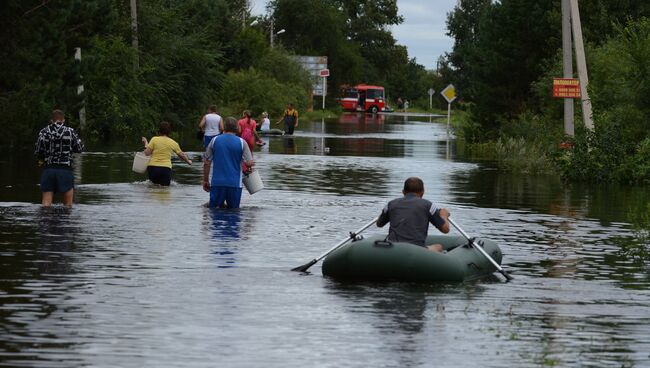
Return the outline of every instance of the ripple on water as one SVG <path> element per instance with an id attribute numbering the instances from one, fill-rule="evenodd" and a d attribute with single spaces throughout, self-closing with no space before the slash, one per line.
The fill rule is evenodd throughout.
<path id="1" fill-rule="evenodd" d="M 488 366 L 649 366 L 650 303 L 647 253 L 628 226 L 622 201 L 605 213 L 592 206 L 593 192 L 567 189 L 551 178 L 519 178 L 487 170 L 485 165 L 458 161 L 454 145 L 443 140 L 443 124 L 373 119 L 349 125 L 349 116 L 333 122 L 301 123 L 301 132 L 293 140 L 271 137 L 265 151 L 254 153 L 267 189 L 252 196 L 244 193 L 242 210 L 216 211 L 205 208 L 208 197 L 199 186 L 202 165 L 175 164 L 172 188 L 154 187 L 129 170 L 133 152 L 94 152 L 83 156 L 75 209 L 42 211 L 35 203 L 39 192 L 31 183 L 12 183 L 0 197 L 12 199 L 0 206 L 0 366 L 97 367 L 185 366 L 195 367 L 302 366 L 309 363 L 320 367 L 361 366 Z M 449 209 L 467 233 L 497 240 L 504 251 L 504 266 L 516 279 L 504 284 L 498 276 L 472 283 L 435 285 L 340 283 L 321 276 L 318 264 L 307 275 L 288 271 L 316 257 L 378 214 L 389 199 L 399 195 L 405 177 L 419 175 L 425 180 L 426 197 Z M 189 141 L 182 146 L 194 156 L 201 151 Z M 386 233 L 383 229 L 370 228 L 366 234 Z"/>

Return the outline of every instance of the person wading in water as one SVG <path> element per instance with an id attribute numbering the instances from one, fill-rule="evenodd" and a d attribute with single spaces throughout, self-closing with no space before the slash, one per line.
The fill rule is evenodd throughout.
<path id="1" fill-rule="evenodd" d="M 172 169 L 171 154 L 174 153 L 191 166 L 192 162 L 181 149 L 177 142 L 170 138 L 171 128 L 170 122 L 160 122 L 158 136 L 153 137 L 149 143 L 146 138 L 142 136 L 142 143 L 145 145 L 144 154 L 152 157 L 147 168 L 148 177 L 151 182 L 164 186 L 169 186 L 171 182 Z"/>
<path id="2" fill-rule="evenodd" d="M 279 122 L 284 122 L 285 134 L 289 135 L 293 135 L 294 130 L 298 125 L 298 112 L 294 109 L 294 105 L 292 103 L 288 103 L 287 108 L 284 112 L 283 118 L 274 124 L 277 125 L 281 123 Z"/>
<path id="3" fill-rule="evenodd" d="M 50 124 L 40 131 L 37 140 L 35 153 L 40 163 L 44 164 L 44 168 L 40 180 L 40 187 L 42 194 L 42 206 L 47 207 L 52 205 L 54 193 L 62 193 L 63 197 L 62 202 L 65 207 L 72 207 L 74 192 L 74 179 L 72 154 L 83 152 L 84 146 L 74 129 L 64 125 L 65 121 L 65 117 L 63 111 L 57 109 L 52 111 L 52 118 Z"/>

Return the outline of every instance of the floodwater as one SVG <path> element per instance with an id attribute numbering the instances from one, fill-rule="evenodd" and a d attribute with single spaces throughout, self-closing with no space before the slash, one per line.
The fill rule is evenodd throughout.
<path id="1" fill-rule="evenodd" d="M 255 157 L 267 189 L 252 196 L 244 194 L 240 211 L 215 211 L 204 208 L 208 196 L 200 187 L 201 163 L 190 166 L 176 160 L 172 188 L 153 187 L 129 169 L 138 141 L 115 148 L 92 147 L 80 158 L 75 207 L 71 210 L 39 208 L 38 171 L 29 153 L 0 157 L 0 366 L 61 367 L 421 367 L 650 366 L 650 275 L 648 246 L 632 225 L 650 198 L 647 188 L 564 185 L 557 178 L 507 175 L 494 170 L 490 162 L 469 162 L 447 137 L 445 124 L 421 118 L 351 115 L 332 120 L 301 123 L 294 137 L 270 137 Z M 500 275 L 467 284 L 344 284 L 322 276 L 319 263 L 306 275 L 288 271 L 316 257 L 376 216 L 387 201 L 399 195 L 404 178 L 414 175 L 424 178 L 427 198 L 449 209 L 466 232 L 498 241 L 504 253 L 504 266 L 516 279 L 506 284 Z M 191 140 L 181 145 L 194 157 L 200 156 L 200 143 Z M 382 229 L 370 228 L 367 233 L 381 233 Z"/>

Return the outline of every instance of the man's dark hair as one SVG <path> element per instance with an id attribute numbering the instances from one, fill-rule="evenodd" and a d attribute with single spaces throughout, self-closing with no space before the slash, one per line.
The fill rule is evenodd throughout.
<path id="1" fill-rule="evenodd" d="M 210 105 L 208 108 L 209 111 L 213 113 L 216 113 L 217 112 L 217 108 L 216 105 Z"/>
<path id="2" fill-rule="evenodd" d="M 53 120 L 59 117 L 64 117 L 64 112 L 62 110 L 58 109 L 54 109 L 51 115 Z"/>
<path id="3" fill-rule="evenodd" d="M 163 135 L 168 136 L 171 132 L 171 125 L 169 122 L 163 121 L 159 124 L 159 128 L 158 131 L 159 135 Z"/>
<path id="4" fill-rule="evenodd" d="M 238 129 L 238 121 L 233 117 L 228 117 L 225 119 L 224 126 L 224 131 L 226 132 L 237 133 Z"/>
<path id="5" fill-rule="evenodd" d="M 424 191 L 424 186 L 423 182 L 420 178 L 416 177 L 409 177 L 409 178 L 405 180 L 404 185 L 403 192 L 406 193 L 419 193 Z"/>

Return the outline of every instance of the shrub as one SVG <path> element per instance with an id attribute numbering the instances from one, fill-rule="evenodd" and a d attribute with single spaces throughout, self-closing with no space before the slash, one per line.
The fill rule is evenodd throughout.
<path id="1" fill-rule="evenodd" d="M 615 181 L 636 182 L 648 179 L 650 160 L 647 155 L 650 151 L 650 144 L 646 138 L 640 145 L 623 138 L 626 132 L 618 121 L 599 121 L 606 118 L 606 114 L 596 119 L 596 131 L 587 131 L 581 127 L 577 130 L 573 148 L 557 155 L 555 161 L 565 179 L 577 181 L 589 181 L 602 182 Z"/>
<path id="2" fill-rule="evenodd" d="M 307 92 L 302 86 L 282 83 L 271 77 L 264 74 L 253 68 L 244 71 L 228 73 L 220 96 L 223 104 L 236 111 L 251 110 L 254 116 L 266 110 L 270 115 L 280 115 L 288 102 L 293 102 L 298 109 L 304 109 L 307 105 Z"/>
<path id="3" fill-rule="evenodd" d="M 132 62 L 124 62 L 124 60 L 134 60 L 134 52 L 131 46 L 124 40 L 118 37 L 111 37 L 104 39 L 98 37 L 93 40 L 91 48 L 84 59 L 87 66 L 85 73 L 85 87 L 87 98 L 88 131 L 92 137 L 98 138 L 117 137 L 123 138 L 137 136 L 154 129 L 161 116 L 161 112 L 163 108 L 163 96 L 155 86 L 141 81 L 141 74 L 151 69 L 152 65 L 142 64 L 139 72 L 134 71 Z"/>

